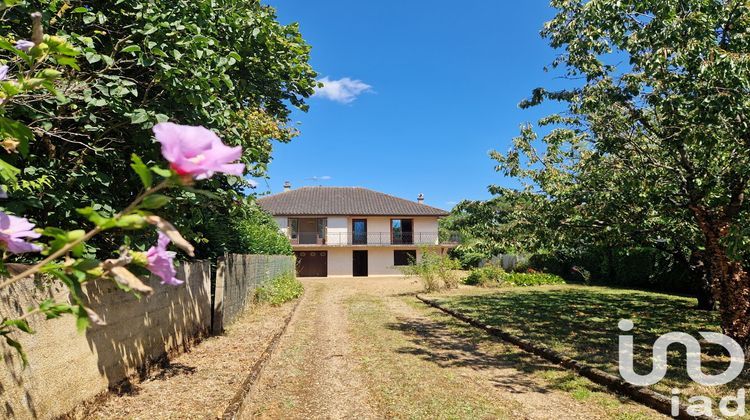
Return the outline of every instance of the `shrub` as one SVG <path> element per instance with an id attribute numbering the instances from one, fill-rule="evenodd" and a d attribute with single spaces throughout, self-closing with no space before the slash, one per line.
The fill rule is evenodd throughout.
<path id="1" fill-rule="evenodd" d="M 490 256 L 488 254 L 474 250 L 468 247 L 460 246 L 453 249 L 448 253 L 452 258 L 458 261 L 463 269 L 469 269 L 478 267 L 482 261 L 487 260 Z"/>
<path id="2" fill-rule="evenodd" d="M 500 267 L 492 265 L 486 265 L 486 266 L 472 270 L 468 277 L 464 280 L 466 284 L 485 287 L 500 286 L 504 281 L 505 271 Z"/>
<path id="3" fill-rule="evenodd" d="M 230 220 L 215 220 L 207 224 L 204 234 L 207 241 L 212 244 L 211 251 L 207 256 L 214 257 L 229 253 L 275 255 L 292 255 L 293 251 L 289 239 L 280 230 L 272 216 L 254 204 L 242 204 L 231 215 Z"/>
<path id="4" fill-rule="evenodd" d="M 508 273 L 504 275 L 503 279 L 506 284 L 517 286 L 531 286 L 544 285 L 565 284 L 564 279 L 557 275 L 545 273 Z"/>
<path id="5" fill-rule="evenodd" d="M 267 303 L 273 305 L 279 305 L 299 297 L 303 294 L 304 288 L 302 284 L 293 273 L 287 273 L 278 276 L 257 289 L 256 294 L 258 301 Z"/>
<path id="6" fill-rule="evenodd" d="M 464 282 L 467 284 L 485 287 L 497 287 L 505 285 L 512 286 L 532 286 L 552 284 L 564 284 L 565 280 L 555 274 L 541 273 L 507 273 L 502 268 L 495 266 L 490 265 L 473 270 Z"/>
<path id="7" fill-rule="evenodd" d="M 421 257 L 419 261 L 413 261 L 409 266 L 398 267 L 404 275 L 417 275 L 423 283 L 425 292 L 433 292 L 445 289 L 450 289 L 457 288 L 459 283 L 459 277 L 457 271 L 460 267 L 460 263 L 446 255 L 439 254 L 429 249 L 423 249 L 421 252 Z"/>

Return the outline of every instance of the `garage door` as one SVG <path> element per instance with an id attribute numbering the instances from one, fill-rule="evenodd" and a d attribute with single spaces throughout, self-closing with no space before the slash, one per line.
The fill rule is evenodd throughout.
<path id="1" fill-rule="evenodd" d="M 327 251 L 296 251 L 295 253 L 297 260 L 297 275 L 300 277 L 327 277 Z"/>

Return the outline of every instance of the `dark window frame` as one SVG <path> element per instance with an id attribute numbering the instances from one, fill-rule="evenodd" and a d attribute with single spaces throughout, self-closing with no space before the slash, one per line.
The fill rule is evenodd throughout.
<path id="1" fill-rule="evenodd" d="M 393 250 L 393 256 L 394 266 L 398 267 L 399 266 L 406 266 L 414 264 L 416 262 L 417 252 L 416 250 Z"/>

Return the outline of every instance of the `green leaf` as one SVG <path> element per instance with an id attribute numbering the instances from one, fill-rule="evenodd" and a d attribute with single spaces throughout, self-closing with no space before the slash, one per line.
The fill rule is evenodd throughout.
<path id="1" fill-rule="evenodd" d="M 139 229 L 143 227 L 146 223 L 144 218 L 140 215 L 136 214 L 131 214 L 120 217 L 117 221 L 115 226 L 125 229 Z"/>
<path id="2" fill-rule="evenodd" d="M 149 116 L 145 109 L 136 109 L 130 116 L 131 120 L 131 123 L 136 124 L 138 124 L 149 121 Z"/>
<path id="3" fill-rule="evenodd" d="M 131 159 L 133 163 L 131 165 L 132 169 L 136 172 L 145 188 L 150 188 L 153 183 L 153 179 L 151 171 L 148 168 L 143 162 L 140 157 L 135 154 L 132 154 Z"/>
<path id="4" fill-rule="evenodd" d="M 69 242 L 71 242 L 82 239 L 83 238 L 86 232 L 83 230 L 78 229 L 80 230 L 74 230 L 67 232 L 66 236 Z"/>
<path id="5" fill-rule="evenodd" d="M 172 170 L 162 168 L 158 166 L 154 165 L 155 166 L 151 166 L 151 170 L 158 175 L 159 175 L 165 178 L 170 178 L 173 174 Z"/>
<path id="6" fill-rule="evenodd" d="M 137 45 L 129 45 L 121 50 L 121 52 L 126 53 L 130 53 L 141 52 L 141 47 Z"/>
<path id="7" fill-rule="evenodd" d="M 73 309 L 69 304 L 65 303 L 56 303 L 51 299 L 47 299 L 39 304 L 39 308 L 42 313 L 46 316 L 46 319 L 53 319 L 58 318 L 62 315 L 68 313 L 72 313 Z"/>
<path id="8" fill-rule="evenodd" d="M 143 202 L 141 203 L 140 207 L 144 209 L 158 209 L 165 206 L 171 201 L 170 197 L 160 194 L 151 194 L 144 198 Z"/>
<path id="9" fill-rule="evenodd" d="M 33 134 L 31 130 L 22 123 L 4 117 L 0 117 L 0 133 L 5 137 L 11 137 L 19 141 L 18 150 L 22 156 L 27 157 L 29 150 L 29 143 L 33 138 Z"/>
<path id="10" fill-rule="evenodd" d="M 76 323 L 78 331 L 81 332 L 85 331 L 90 325 L 90 320 L 88 314 L 82 305 L 78 305 L 73 308 L 72 312 L 76 317 Z"/>
<path id="11" fill-rule="evenodd" d="M 212 192 L 206 190 L 198 189 L 192 187 L 186 186 L 184 186 L 183 189 L 192 192 L 196 194 L 202 195 L 211 199 L 218 200 L 221 198 L 216 194 Z"/>
<path id="12" fill-rule="evenodd" d="M 77 209 L 77 212 L 88 219 L 90 221 L 100 227 L 106 229 L 113 227 L 117 224 L 114 219 L 105 217 L 100 214 L 91 207 L 84 207 L 86 208 Z"/>
<path id="13" fill-rule="evenodd" d="M 10 338 L 6 333 L 5 338 L 7 344 L 15 349 L 21 358 L 22 362 L 24 368 L 29 365 L 27 356 L 19 342 Z"/>
<path id="14" fill-rule="evenodd" d="M 17 168 L 0 159 L 0 178 L 6 183 L 12 184 L 16 184 L 16 176 L 20 173 L 20 169 Z"/>
<path id="15" fill-rule="evenodd" d="M 30 334 L 34 333 L 26 320 L 22 319 L 7 319 L 0 325 L 4 327 L 14 327 L 22 331 Z"/>
<path id="16" fill-rule="evenodd" d="M 72 302 L 78 305 L 82 305 L 82 301 L 81 297 L 83 294 L 80 281 L 76 278 L 70 276 L 64 272 L 61 268 L 54 267 L 49 269 L 45 269 L 44 271 L 56 277 L 62 281 L 69 289 Z"/>

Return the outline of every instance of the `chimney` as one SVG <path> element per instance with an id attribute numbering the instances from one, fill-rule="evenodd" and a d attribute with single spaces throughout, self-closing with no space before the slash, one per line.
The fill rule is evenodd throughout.
<path id="1" fill-rule="evenodd" d="M 283 191 L 286 192 L 290 191 L 291 189 L 291 185 L 290 181 L 285 181 L 285 182 L 283 186 Z"/>
<path id="2" fill-rule="evenodd" d="M 420 204 L 424 204 L 424 194 L 421 193 L 418 195 L 417 202 Z"/>

